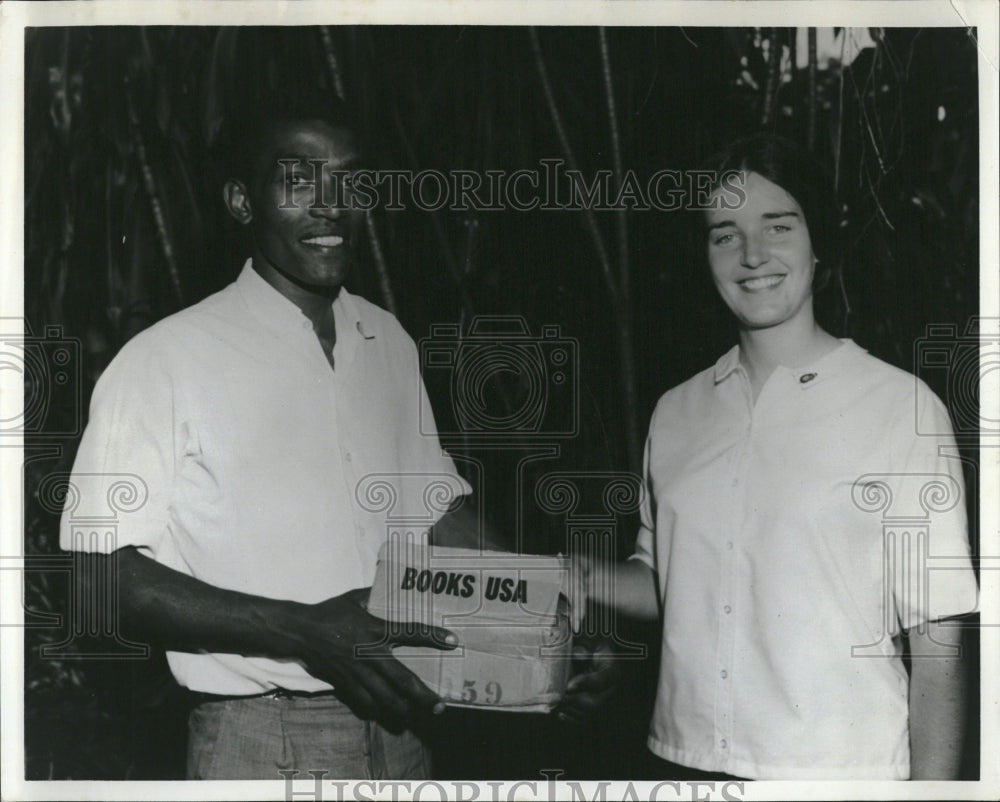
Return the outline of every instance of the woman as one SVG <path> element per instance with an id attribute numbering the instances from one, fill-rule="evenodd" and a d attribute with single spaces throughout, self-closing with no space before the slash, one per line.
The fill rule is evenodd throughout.
<path id="1" fill-rule="evenodd" d="M 851 341 L 837 339 L 816 323 L 813 295 L 836 255 L 834 194 L 820 169 L 789 141 L 759 135 L 733 143 L 718 159 L 713 203 L 704 212 L 708 264 L 716 289 L 738 322 L 738 343 L 715 364 L 662 396 L 652 418 L 645 453 L 646 498 L 634 558 L 612 568 L 590 565 L 585 589 L 592 599 L 643 619 L 663 618 L 663 640 L 657 695 L 648 742 L 658 774 L 700 776 L 691 769 L 755 779 L 895 779 L 956 777 L 962 745 L 964 685 L 956 647 L 960 631 L 939 621 L 975 610 L 978 593 L 971 568 L 959 462 L 939 456 L 939 445 L 955 445 L 944 405 L 914 377 L 875 359 Z M 884 528 L 878 500 L 912 506 L 927 522 L 902 536 Z M 950 571 L 923 572 L 918 556 L 951 556 Z M 903 662 L 902 630 L 906 630 L 914 657 L 909 680 Z M 929 485 L 945 494 L 927 509 L 925 487 Z M 942 432 L 942 437 L 918 437 L 915 432 Z"/>

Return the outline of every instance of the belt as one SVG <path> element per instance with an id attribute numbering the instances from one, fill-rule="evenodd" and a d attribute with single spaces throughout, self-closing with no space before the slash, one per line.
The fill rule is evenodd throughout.
<path id="1" fill-rule="evenodd" d="M 258 694 L 242 695 L 221 695 L 204 692 L 190 691 L 194 705 L 209 703 L 256 699 L 267 699 L 280 700 L 326 698 L 335 695 L 335 690 L 329 690 L 314 692 L 299 691 L 279 688 Z"/>

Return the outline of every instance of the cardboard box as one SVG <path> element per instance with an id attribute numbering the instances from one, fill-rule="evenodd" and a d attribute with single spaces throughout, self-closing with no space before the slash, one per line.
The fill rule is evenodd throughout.
<path id="1" fill-rule="evenodd" d="M 368 607 L 372 614 L 392 622 L 416 622 L 446 627 L 459 637 L 460 647 L 450 652 L 427 647 L 395 646 L 392 653 L 450 705 L 519 712 L 549 711 L 562 697 L 569 677 L 572 643 L 568 604 L 564 591 L 568 573 L 568 560 L 560 557 L 514 555 L 505 553 L 431 546 L 390 540 L 381 549 Z"/>

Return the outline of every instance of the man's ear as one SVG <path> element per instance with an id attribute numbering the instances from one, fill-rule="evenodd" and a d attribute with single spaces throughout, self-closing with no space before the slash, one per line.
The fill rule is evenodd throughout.
<path id="1" fill-rule="evenodd" d="M 224 202 L 230 215 L 242 225 L 248 225 L 252 220 L 252 210 L 249 195 L 245 186 L 241 181 L 231 179 L 226 181 L 223 188 Z"/>

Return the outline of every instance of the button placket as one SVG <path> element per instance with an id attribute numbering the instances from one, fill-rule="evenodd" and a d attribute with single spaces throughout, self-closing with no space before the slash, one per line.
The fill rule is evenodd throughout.
<path id="1" fill-rule="evenodd" d="M 731 670 L 733 661 L 735 630 L 731 599 L 732 589 L 736 581 L 736 553 L 734 549 L 726 548 L 721 552 L 723 567 L 723 579 L 719 601 L 720 607 L 716 614 L 719 625 L 718 671 L 716 675 L 716 710 L 715 733 L 716 744 L 724 750 L 727 739 L 731 741 L 731 728 L 732 687 Z M 741 508 L 743 504 L 734 504 L 735 509 Z"/>
<path id="2" fill-rule="evenodd" d="M 734 457 L 730 463 L 730 519 L 734 527 L 731 536 L 721 544 L 720 556 L 722 565 L 718 608 L 715 614 L 718 622 L 719 634 L 717 655 L 715 733 L 716 750 L 728 756 L 729 746 L 732 742 L 732 675 L 735 638 L 734 593 L 738 583 L 737 551 L 735 545 L 740 526 L 745 517 L 746 501 L 746 475 L 751 442 L 753 437 L 755 412 L 748 378 L 740 371 L 741 385 L 747 403 L 745 421 L 741 438 L 734 450 Z"/>
<path id="3" fill-rule="evenodd" d="M 313 379 L 318 383 L 331 381 L 332 375 L 331 367 L 324 354 L 324 347 L 314 331 L 312 322 L 307 319 L 295 325 L 294 330 L 294 336 L 298 345 L 297 351 L 308 368 Z M 292 329 L 288 333 L 292 335 Z"/>
<path id="4" fill-rule="evenodd" d="M 360 480 L 353 456 L 353 447 L 348 434 L 350 427 L 341 426 L 341 408 L 345 401 L 341 385 L 342 375 L 327 369 L 326 379 L 329 383 L 330 406 L 332 422 L 335 429 L 339 453 L 341 458 L 342 474 L 350 502 L 350 509 L 355 531 L 355 548 L 363 566 L 366 560 L 364 543 L 365 531 L 357 499 L 357 490 Z"/>

